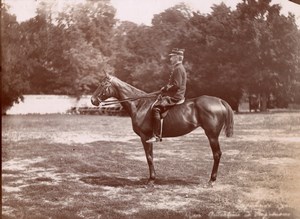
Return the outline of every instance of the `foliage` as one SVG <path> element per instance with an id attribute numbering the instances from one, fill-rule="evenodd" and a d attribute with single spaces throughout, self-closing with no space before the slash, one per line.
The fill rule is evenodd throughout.
<path id="1" fill-rule="evenodd" d="M 30 76 L 31 88 L 30 93 L 52 93 L 59 94 L 80 95 L 94 90 L 99 79 L 99 76 L 106 63 L 107 59 L 106 55 L 110 53 L 108 42 L 110 38 L 110 31 L 115 23 L 113 19 L 115 11 L 109 4 L 107 0 L 101 1 L 88 1 L 84 4 L 80 4 L 67 8 L 53 19 L 53 13 L 50 5 L 44 5 L 47 3 L 41 2 L 37 12 L 37 16 L 21 24 L 31 45 L 30 52 L 30 57 L 34 64 L 34 71 Z"/>
<path id="2" fill-rule="evenodd" d="M 299 49 L 299 44 L 297 40 L 299 36 L 293 15 L 286 17 L 280 14 L 280 5 L 270 5 L 270 0 L 268 1 L 245 1 L 237 6 L 237 11 L 241 29 L 241 38 L 246 46 L 244 51 L 248 57 L 243 70 L 245 74 L 247 83 L 245 84 L 245 88 L 251 93 L 257 93 L 262 97 L 261 106 L 261 110 L 266 110 L 267 104 L 267 98 L 272 94 L 287 101 L 292 96 L 291 91 L 291 87 L 295 78 L 295 74 L 297 71 L 297 59 L 299 59 L 299 53 L 297 56 L 297 49 Z"/>
<path id="3" fill-rule="evenodd" d="M 28 46 L 25 39 L 22 31 L 19 25 L 16 20 L 15 16 L 9 14 L 7 10 L 8 9 L 6 5 L 2 4 L 1 7 L 1 34 L 2 56 L 2 93 L 1 97 L 2 111 L 2 115 L 10 107 L 12 106 L 14 102 L 18 102 L 23 99 L 22 95 L 29 89 L 29 83 L 28 76 L 31 70 L 32 70 L 30 64 L 31 60 L 27 59 L 28 55 L 27 48 Z"/>
<path id="4" fill-rule="evenodd" d="M 274 97 L 278 106 L 284 106 L 289 102 L 298 100 L 300 59 L 300 33 L 296 25 L 294 15 L 283 16 L 279 5 L 272 5 L 271 0 L 245 0 L 238 4 L 236 9 L 232 10 L 223 3 L 212 6 L 211 14 L 203 14 L 193 11 L 183 2 L 158 14 L 154 15 L 151 26 L 139 25 L 126 21 L 116 21 L 115 16 L 115 10 L 111 5 L 109 0 L 87 0 L 83 3 L 68 6 L 62 12 L 55 14 L 53 8 L 57 2 L 40 1 L 36 16 L 28 21 L 18 24 L 14 16 L 9 15 L 5 9 L 2 14 L 4 27 L 3 36 L 3 79 L 4 83 L 3 90 L 4 105 L 9 106 L 25 93 L 32 93 L 81 95 L 92 92 L 103 75 L 103 70 L 113 73 L 121 79 L 135 86 L 148 92 L 157 90 L 167 82 L 171 70 L 168 54 L 172 48 L 182 48 L 186 50 L 184 62 L 188 75 L 187 97 L 193 97 L 201 95 L 212 95 L 224 98 L 237 112 L 240 100 L 245 93 L 250 94 L 254 93 L 261 98 L 261 110 L 265 110 L 270 96 Z"/>
<path id="5" fill-rule="evenodd" d="M 188 50 L 191 50 L 199 55 L 194 57 L 193 63 L 193 70 L 197 75 L 191 79 L 191 83 L 198 89 L 194 91 L 194 95 L 208 94 L 221 97 L 225 99 L 236 109 L 237 105 L 242 93 L 242 79 L 239 68 L 241 64 L 241 57 L 239 53 L 237 32 L 236 27 L 237 27 L 234 15 L 226 5 L 222 3 L 222 4 L 213 6 L 211 15 L 205 16 L 198 13 L 195 13 L 191 21 L 195 30 L 190 37 L 189 35 L 186 42 Z"/>

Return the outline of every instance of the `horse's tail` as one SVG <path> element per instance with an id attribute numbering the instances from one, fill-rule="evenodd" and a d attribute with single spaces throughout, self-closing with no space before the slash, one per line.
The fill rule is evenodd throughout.
<path id="1" fill-rule="evenodd" d="M 225 123 L 223 127 L 223 128 L 225 131 L 226 137 L 231 137 L 233 134 L 233 127 L 234 123 L 233 116 L 233 111 L 231 107 L 226 101 L 222 100 L 221 101 L 222 103 L 226 109 L 225 116 Z"/>

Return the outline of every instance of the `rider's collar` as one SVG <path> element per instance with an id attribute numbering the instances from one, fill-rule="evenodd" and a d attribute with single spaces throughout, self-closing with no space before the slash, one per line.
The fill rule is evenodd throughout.
<path id="1" fill-rule="evenodd" d="M 182 61 L 179 61 L 173 65 L 173 68 L 180 64 L 182 64 Z"/>

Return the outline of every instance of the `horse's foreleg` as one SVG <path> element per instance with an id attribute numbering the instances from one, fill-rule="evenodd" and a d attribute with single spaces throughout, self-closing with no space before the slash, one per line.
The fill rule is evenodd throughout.
<path id="1" fill-rule="evenodd" d="M 213 183 L 214 182 L 216 181 L 218 169 L 220 160 L 222 153 L 220 149 L 218 138 L 219 137 L 212 137 L 208 136 L 209 142 L 212 150 L 214 162 L 211 174 L 211 177 L 208 183 L 208 186 L 211 187 L 212 187 Z"/>
<path id="2" fill-rule="evenodd" d="M 143 144 L 146 157 L 149 169 L 150 176 L 148 182 L 149 183 L 153 184 L 156 177 L 155 168 L 154 170 L 153 153 L 153 144 L 151 143 L 146 143 L 145 140 L 142 139 L 142 142 Z"/>

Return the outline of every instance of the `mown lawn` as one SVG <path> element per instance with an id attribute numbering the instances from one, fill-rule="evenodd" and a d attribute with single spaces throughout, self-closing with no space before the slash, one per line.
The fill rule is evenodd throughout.
<path id="1" fill-rule="evenodd" d="M 223 155 L 221 161 L 217 182 L 213 188 L 202 187 L 208 181 L 212 165 L 212 156 L 208 142 L 201 129 L 179 138 L 166 139 L 154 147 L 154 158 L 157 175 L 157 180 L 154 187 L 145 186 L 148 176 L 148 168 L 141 143 L 131 129 L 131 120 L 126 117 L 91 116 L 69 115 L 54 115 L 6 116 L 2 117 L 2 218 L 73 218 L 208 218 L 295 218 L 300 217 L 300 173 L 299 169 L 300 159 L 300 112 L 291 113 L 245 114 L 235 114 L 235 137 L 227 138 L 222 135 L 220 139 Z"/>

